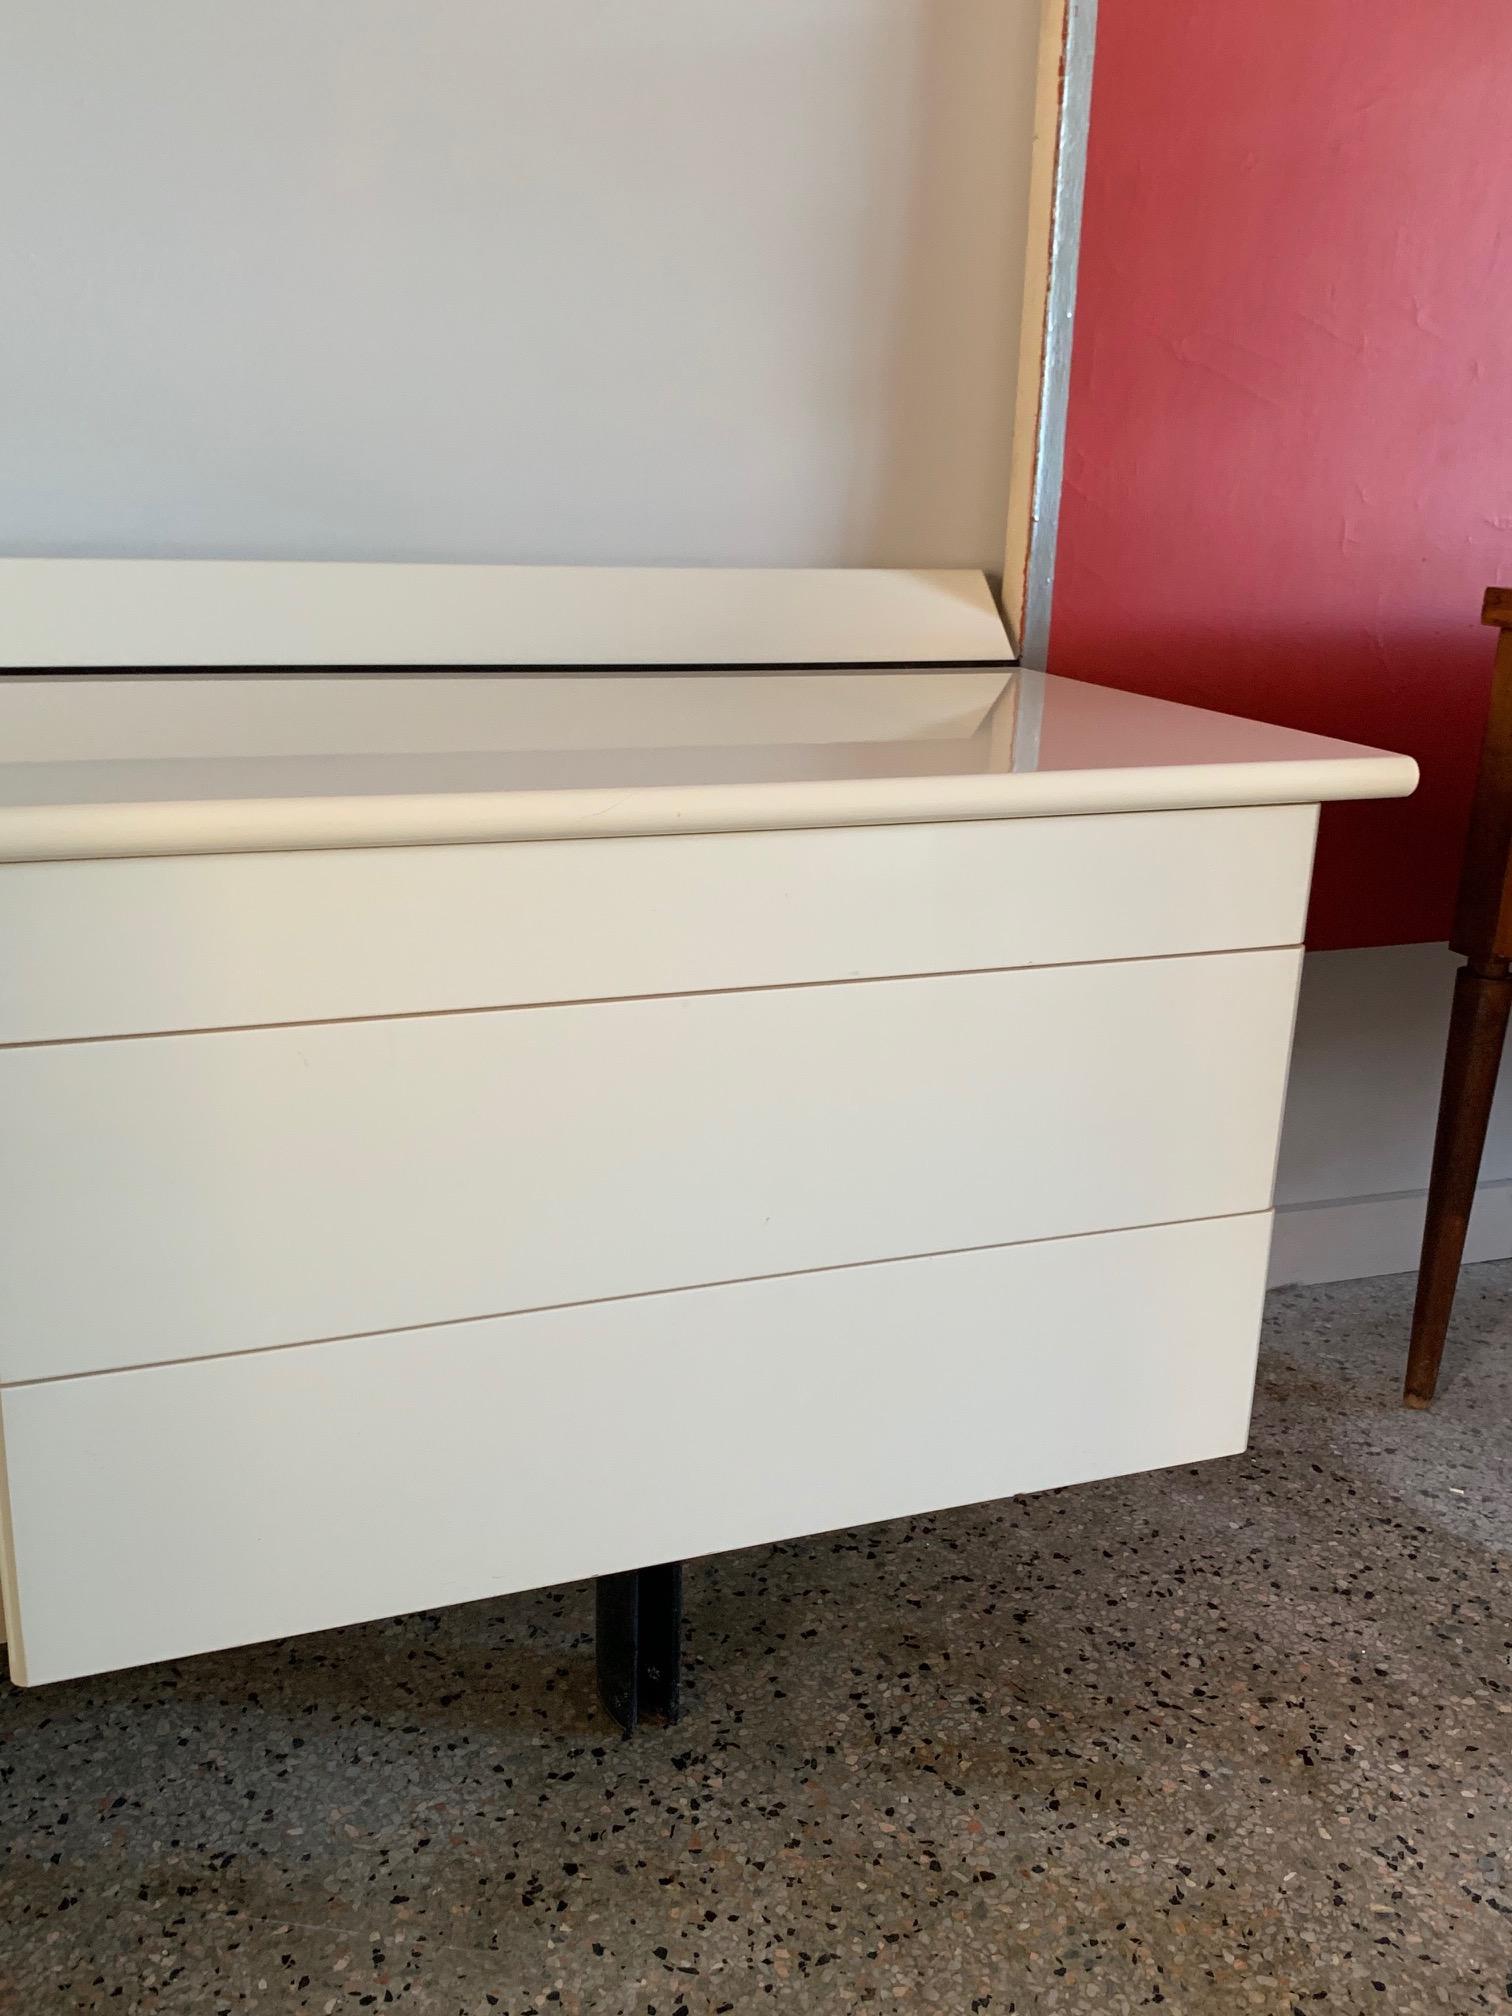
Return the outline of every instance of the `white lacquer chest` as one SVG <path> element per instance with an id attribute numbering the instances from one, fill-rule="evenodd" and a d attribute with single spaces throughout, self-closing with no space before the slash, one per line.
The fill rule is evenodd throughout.
<path id="1" fill-rule="evenodd" d="M 36 562 L 1 566 L 0 823 L 0 1402 L 4 1602 L 13 1676 L 31 1683 L 1240 1449 L 1245 1441 L 1312 844 L 1320 801 L 1408 792 L 1407 759 L 1017 670 L 981 576 Z M 677 1489 L 657 1490 L 637 1445 L 677 1434 Z"/>

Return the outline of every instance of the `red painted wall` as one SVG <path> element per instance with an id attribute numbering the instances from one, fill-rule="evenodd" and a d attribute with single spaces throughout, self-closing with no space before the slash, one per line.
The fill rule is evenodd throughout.
<path id="1" fill-rule="evenodd" d="M 1409 751 L 1424 769 L 1415 800 L 1326 812 L 1310 941 L 1321 947 L 1444 938 L 1488 688 L 1493 634 L 1477 625 L 1482 588 L 1512 571 L 1512 0 L 1101 0 L 1050 662 L 1052 670 Z"/>

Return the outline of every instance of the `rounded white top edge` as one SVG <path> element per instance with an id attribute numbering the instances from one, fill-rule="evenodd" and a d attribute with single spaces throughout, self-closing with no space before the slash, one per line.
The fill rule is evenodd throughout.
<path id="1" fill-rule="evenodd" d="M 0 809 L 0 863 L 31 860 L 548 840 L 1078 815 L 1407 796 L 1417 782 L 1417 767 L 1408 757 L 1368 756 L 1354 762 L 1243 765 L 1020 775 L 877 779 L 525 793 L 494 792 L 23 806 Z"/>
<path id="2" fill-rule="evenodd" d="M 453 678 L 22 680 L 0 688 L 0 861 L 445 844 L 1054 816 L 1405 796 L 1418 779 L 1410 758 L 1032 672 L 917 672 L 585 676 L 558 674 L 468 681 Z"/>

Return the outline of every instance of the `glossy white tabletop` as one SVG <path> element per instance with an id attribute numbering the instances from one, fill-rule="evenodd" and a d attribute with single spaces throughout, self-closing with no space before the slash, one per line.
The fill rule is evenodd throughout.
<path id="1" fill-rule="evenodd" d="M 0 860 L 508 840 L 1056 815 L 1406 795 L 1417 781 L 1410 758 L 1027 671 L 942 668 L 904 672 L 349 673 L 11 675 L 0 682 Z"/>

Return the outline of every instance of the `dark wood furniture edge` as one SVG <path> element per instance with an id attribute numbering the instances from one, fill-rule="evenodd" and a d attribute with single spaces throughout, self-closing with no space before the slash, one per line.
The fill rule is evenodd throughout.
<path id="1" fill-rule="evenodd" d="M 1491 587 L 1483 597 L 1482 622 L 1499 630 L 1490 710 L 1472 808 L 1450 946 L 1465 959 L 1455 983 L 1403 1400 L 1408 1409 L 1426 1409 L 1434 1398 L 1512 1005 L 1512 587 Z"/>

